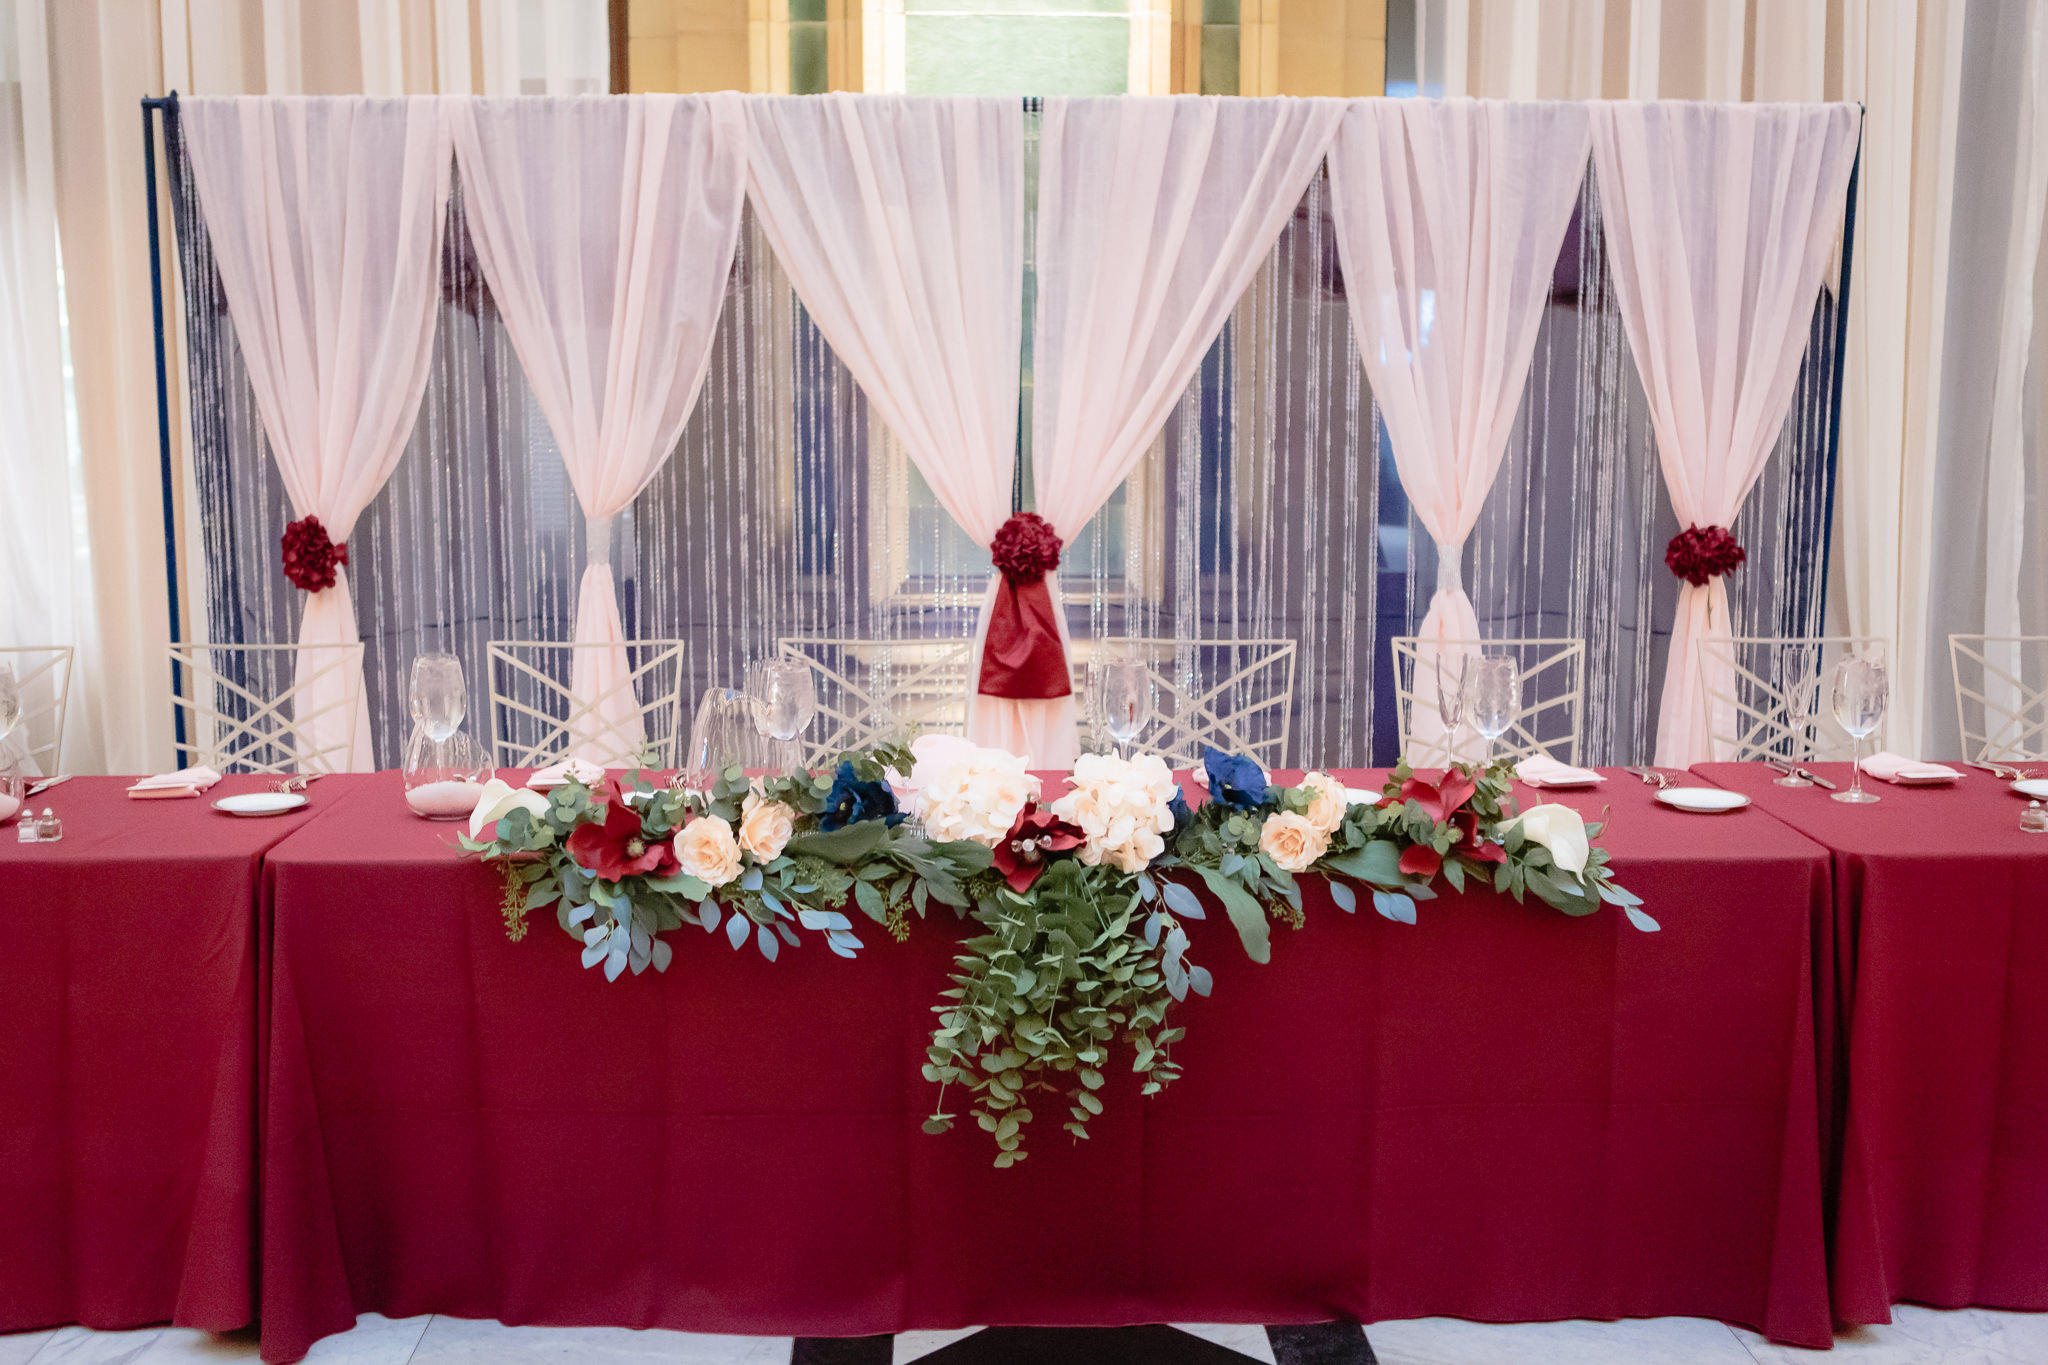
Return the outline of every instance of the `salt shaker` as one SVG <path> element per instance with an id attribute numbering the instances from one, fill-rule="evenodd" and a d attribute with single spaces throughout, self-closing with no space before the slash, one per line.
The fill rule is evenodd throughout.
<path id="1" fill-rule="evenodd" d="M 2048 833 L 2048 809 L 2044 809 L 2040 800 L 2029 801 L 2028 807 L 2020 814 L 2020 828 L 2023 832 L 2036 833 Z"/>
<path id="2" fill-rule="evenodd" d="M 39 842 L 39 821 L 32 809 L 23 806 L 17 825 L 17 841 L 26 844 Z"/>
<path id="3" fill-rule="evenodd" d="M 61 819 L 57 817 L 51 808 L 45 807 L 38 821 L 38 840 L 44 842 L 60 841 L 63 837 L 63 825 Z"/>

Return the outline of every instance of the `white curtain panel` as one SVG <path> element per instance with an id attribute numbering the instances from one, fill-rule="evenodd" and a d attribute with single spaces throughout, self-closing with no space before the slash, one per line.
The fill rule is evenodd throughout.
<path id="1" fill-rule="evenodd" d="M 1353 328 L 1387 429 L 1400 482 L 1437 547 L 1437 587 L 1417 634 L 1425 640 L 1478 640 L 1481 626 L 1462 579 L 1464 547 L 1493 485 L 1521 401 L 1556 260 L 1584 179 L 1590 136 L 1585 104 L 1482 101 L 1368 100 L 1351 104 L 1329 155 L 1333 217 Z M 1419 755 L 1444 747 L 1443 727 L 1434 707 L 1418 706 L 1410 728 Z M 1425 644 L 1418 656 L 1426 672 L 1439 656 Z M 1453 750 L 1466 759 L 1481 756 L 1475 748 Z M 1435 685 L 1418 677 L 1424 696 Z"/>
<path id="2" fill-rule="evenodd" d="M 440 251 L 450 177 L 448 130 L 438 100 L 345 97 L 333 99 L 194 98 L 181 105 L 189 152 L 222 282 L 266 433 L 296 514 L 318 517 L 332 540 L 344 543 L 363 509 L 386 482 L 407 444 L 425 386 L 439 292 Z M 369 725 L 359 677 L 352 683 L 315 653 L 302 662 L 295 702 L 303 748 L 341 750 L 350 720 L 335 703 L 352 685 L 358 696 L 349 771 L 372 767 Z M 345 569 L 332 588 L 308 594 L 298 640 L 302 646 L 355 643 L 359 636 Z"/>
<path id="3" fill-rule="evenodd" d="M 1766 464 L 1790 405 L 1821 280 L 1839 228 L 1858 139 L 1858 110 L 1850 105 L 1665 104 L 1618 102 L 1591 104 L 1593 144 L 1618 305 L 1645 390 L 1661 466 L 1679 526 L 1729 526 Z M 1709 758 L 1711 732 L 1701 693 L 1698 643 L 1706 634 L 1735 634 L 1725 584 L 1716 577 L 1705 586 L 1681 585 L 1667 658 L 1656 745 L 1659 765 L 1683 766 Z M 1733 672 L 1714 691 L 1733 695 Z"/>
<path id="4" fill-rule="evenodd" d="M 1070 543 L 1144 456 L 1315 175 L 1347 106 L 1342 101 L 1203 97 L 1047 98 L 1041 127 L 1036 259 L 1039 284 L 1034 331 L 1033 478 L 1037 511 Z M 1020 704 L 1016 723 L 1032 735 L 1044 766 L 1069 766 L 1079 750 L 1072 697 Z"/>
<path id="5" fill-rule="evenodd" d="M 819 329 L 951 516 L 981 545 L 990 543 L 1010 512 L 1017 433 L 1021 345 L 1024 183 L 1022 108 L 1015 97 L 918 99 L 889 96 L 750 98 L 750 195 L 765 235 Z M 968 675 L 968 737 L 1027 756 L 1039 767 L 1066 767 L 1071 760 L 1071 702 L 1021 702 L 975 695 L 980 645 L 996 585 L 992 576 L 978 623 L 975 658 Z M 1019 714 L 1063 704 L 1067 707 L 1069 737 L 1064 751 L 1018 719 Z"/>
<path id="6" fill-rule="evenodd" d="M 747 133 L 738 95 L 714 94 L 610 98 L 452 99 L 448 102 L 468 219 L 477 256 L 533 393 L 555 437 L 589 529 L 573 634 L 576 649 L 571 670 L 571 754 L 599 762 L 632 752 L 645 737 L 609 562 L 611 521 L 647 486 L 676 445 L 702 385 L 743 213 Z"/>

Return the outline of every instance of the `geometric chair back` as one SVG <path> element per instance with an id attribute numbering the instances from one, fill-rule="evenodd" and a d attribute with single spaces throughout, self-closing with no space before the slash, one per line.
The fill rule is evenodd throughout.
<path id="1" fill-rule="evenodd" d="M 1198 766 L 1204 746 L 1245 754 L 1270 768 L 1282 764 L 1291 732 L 1296 643 L 1286 639 L 1188 639 L 1107 637 L 1071 640 L 1069 667 L 1085 751 L 1103 751 L 1110 742 L 1086 711 L 1089 664 L 1096 659 L 1132 659 L 1146 664 L 1154 696 L 1154 719 L 1133 743 L 1133 752 L 1157 754 L 1175 767 Z M 838 753 L 915 733 L 964 733 L 972 640 L 963 638 L 920 639 L 790 636 L 776 642 L 780 658 L 810 664 L 816 679 L 820 718 L 806 738 L 806 761 L 816 767 Z"/>
<path id="2" fill-rule="evenodd" d="M 1889 661 L 1888 641 L 1875 637 L 1821 636 L 1795 637 L 1710 635 L 1700 640 L 1701 702 L 1709 729 L 1712 761 L 1741 762 L 1775 759 L 1797 764 L 1850 759 L 1857 745 L 1835 719 L 1828 691 L 1832 672 L 1842 660 L 1874 646 L 1884 648 Z M 1782 677 L 1777 659 L 1789 646 L 1807 649 L 1814 666 L 1797 678 Z M 1865 753 L 1884 748 L 1885 724 L 1866 738 Z M 1724 690 L 1715 679 L 1733 677 L 1732 690 Z"/>
<path id="3" fill-rule="evenodd" d="M 1978 635 L 1951 635 L 1949 639 L 1959 728 L 1963 743 L 1963 758 L 1968 761 L 2039 761 L 2048 757 L 2048 637 L 1989 637 Z"/>
<path id="4" fill-rule="evenodd" d="M 168 647 L 174 681 L 173 702 L 185 731 L 178 753 L 179 766 L 206 765 L 220 772 L 281 773 L 328 773 L 348 770 L 362 710 L 362 644 L 280 645 L 197 642 Z M 299 705 L 311 683 L 322 683 L 324 698 L 313 711 Z M 317 717 L 326 720 L 324 741 L 306 735 L 300 727 Z"/>
<path id="5" fill-rule="evenodd" d="M 1438 656 L 1454 659 L 1459 655 L 1515 658 L 1520 676 L 1520 707 L 1508 729 L 1493 743 L 1491 757 L 1518 761 L 1541 753 L 1569 764 L 1578 764 L 1582 726 L 1585 641 L 1568 637 L 1433 641 L 1405 635 L 1391 640 L 1394 661 L 1400 753 L 1414 768 L 1443 767 L 1446 758 L 1480 755 L 1486 744 L 1471 728 L 1469 708 L 1455 734 L 1443 735 L 1433 663 Z M 1432 720 L 1422 752 L 1414 751 L 1417 707 L 1425 708 Z M 1425 653 L 1432 664 L 1425 668 Z"/>
<path id="6" fill-rule="evenodd" d="M 11 666 L 18 684 L 21 707 L 19 726 L 7 740 L 0 740 L 0 767 L 25 757 L 32 773 L 47 776 L 59 774 L 74 652 L 70 646 L 0 647 L 0 664 Z"/>
<path id="7" fill-rule="evenodd" d="M 626 642 L 627 675 L 598 697 L 576 698 L 569 689 L 577 651 L 612 649 L 611 644 L 520 641 L 492 641 L 487 646 L 494 767 L 541 768 L 560 762 L 573 751 L 607 768 L 674 767 L 682 721 L 684 640 L 635 640 Z M 644 740 L 634 747 L 606 719 L 629 707 L 639 713 Z"/>

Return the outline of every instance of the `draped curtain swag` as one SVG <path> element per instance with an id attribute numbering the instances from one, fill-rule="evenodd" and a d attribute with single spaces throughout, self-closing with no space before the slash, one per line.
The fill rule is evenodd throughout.
<path id="1" fill-rule="evenodd" d="M 572 754 L 601 762 L 632 754 L 644 737 L 609 560 L 611 521 L 647 486 L 676 445 L 702 385 L 742 219 L 746 173 L 746 130 L 739 96 L 728 94 L 449 100 L 454 143 L 477 257 L 528 381 L 559 447 L 589 530 L 573 638 L 582 647 L 572 651 Z"/>
<path id="2" fill-rule="evenodd" d="M 1143 458 L 1315 175 L 1346 108 L 1345 101 L 1198 97 L 1047 98 L 1041 128 L 1036 258 L 1039 286 L 1034 327 L 1033 479 L 1037 510 L 1070 542 Z M 1079 753 L 1073 703 L 1070 698 L 1017 704 L 1019 724 L 1040 758 L 1064 767 Z"/>
<path id="3" fill-rule="evenodd" d="M 1479 640 L 1481 626 L 1462 580 L 1462 553 L 1498 472 L 1524 391 L 1556 260 L 1583 182 L 1589 146 L 1588 116 L 1584 104 L 1401 100 L 1356 102 L 1348 110 L 1329 157 L 1333 218 L 1353 329 L 1388 432 L 1399 480 L 1437 547 L 1437 586 L 1417 635 L 1427 641 Z M 1443 728 L 1433 706 L 1417 706 L 1410 732 L 1420 754 L 1444 748 Z M 1426 643 L 1417 653 L 1425 669 L 1437 657 Z"/>
<path id="4" fill-rule="evenodd" d="M 344 543 L 360 513 L 387 481 L 410 435 L 427 380 L 439 285 L 440 248 L 451 174 L 446 124 L 436 100 L 346 98 L 197 98 L 182 103 L 192 165 L 226 297 L 263 424 L 289 498 L 300 517 L 317 516 L 334 541 Z M 369 725 L 360 686 L 314 655 L 301 661 L 295 707 L 303 749 L 340 751 L 350 718 L 336 704 L 352 685 L 358 697 L 350 771 L 372 767 Z M 300 629 L 301 646 L 356 643 L 358 632 L 345 569 L 331 587 L 308 594 Z"/>
<path id="5" fill-rule="evenodd" d="M 815 323 L 952 518 L 979 543 L 989 544 L 1009 513 L 1016 454 L 1021 351 L 1024 190 L 1022 109 L 1014 97 L 917 99 L 842 95 L 750 99 L 750 197 L 763 229 Z M 997 580 L 993 575 L 981 610 L 969 687 L 968 735 L 978 742 L 1031 756 L 1037 766 L 1066 766 L 1073 754 L 1046 746 L 1045 737 L 1017 724 L 1015 714 L 1048 704 L 976 696 L 973 686 Z"/>
<path id="6" fill-rule="evenodd" d="M 1780 436 L 1796 382 L 1815 301 L 1842 216 L 1858 139 L 1859 111 L 1853 106 L 1596 102 L 1590 106 L 1593 145 L 1618 305 L 1644 387 L 1665 481 L 1680 527 L 1730 526 Z M 1681 586 L 1667 658 L 1657 735 L 1657 764 L 1681 767 L 1713 757 L 1698 646 L 1703 636 L 1737 634 L 1721 577 Z M 1724 663 L 1713 691 L 1733 695 L 1733 667 Z M 1732 717 L 1722 717 L 1721 733 L 1732 733 Z"/>

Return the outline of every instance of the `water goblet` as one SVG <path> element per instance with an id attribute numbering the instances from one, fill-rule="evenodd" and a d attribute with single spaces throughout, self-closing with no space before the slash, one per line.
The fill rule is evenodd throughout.
<path id="1" fill-rule="evenodd" d="M 1471 661 L 1467 688 L 1471 724 L 1487 741 L 1487 756 L 1491 757 L 1493 743 L 1511 728 L 1520 708 L 1521 679 L 1517 660 L 1509 656 L 1490 656 Z"/>
<path id="2" fill-rule="evenodd" d="M 1819 675 L 1816 646 L 1805 642 L 1784 642 L 1777 645 L 1773 661 L 1776 682 L 1786 710 L 1786 727 L 1792 737 L 1793 751 L 1788 757 L 1787 764 L 1795 764 L 1807 758 L 1807 733 L 1811 725 Z M 1814 786 L 1810 778 L 1796 770 L 1776 779 L 1775 785 L 1798 788 Z"/>
<path id="3" fill-rule="evenodd" d="M 1128 757 L 1129 748 L 1153 717 L 1154 703 L 1149 670 L 1141 662 L 1122 660 L 1103 660 L 1095 663 L 1091 676 L 1095 712 L 1118 745 L 1120 757 Z"/>
<path id="4" fill-rule="evenodd" d="M 751 703 L 746 694 L 730 688 L 714 687 L 705 691 L 697 708 L 679 778 L 686 789 L 707 794 L 726 770 L 736 767 L 745 768 L 760 748 L 759 733 L 755 728 Z"/>
<path id="5" fill-rule="evenodd" d="M 1888 697 L 1888 676 L 1881 652 L 1873 651 L 1843 659 L 1835 669 L 1832 687 L 1832 706 L 1835 717 L 1854 742 L 1851 787 L 1833 794 L 1833 800 L 1855 804 L 1874 803 L 1881 798 L 1864 790 L 1860 764 L 1862 741 L 1882 722 Z"/>
<path id="6" fill-rule="evenodd" d="M 808 664 L 789 660 L 769 660 L 753 662 L 748 671 L 746 694 L 752 722 L 760 737 L 773 741 L 778 766 L 793 770 L 800 764 L 800 751 L 794 743 L 818 712 L 812 670 Z"/>
<path id="7" fill-rule="evenodd" d="M 430 739 L 438 743 L 448 740 L 460 726 L 466 714 L 466 687 L 461 661 L 452 654 L 430 653 L 417 656 L 413 662 L 410 678 L 409 703 L 411 716 L 426 732 Z"/>

